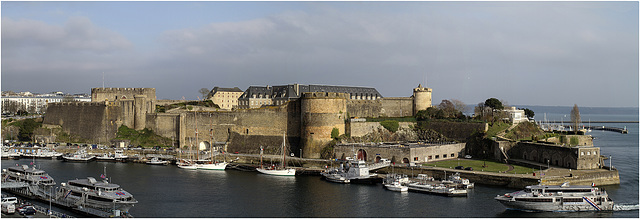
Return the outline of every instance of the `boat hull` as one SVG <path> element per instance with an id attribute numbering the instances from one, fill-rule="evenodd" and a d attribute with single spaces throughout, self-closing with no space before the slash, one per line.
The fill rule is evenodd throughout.
<path id="1" fill-rule="evenodd" d="M 449 191 L 445 189 L 432 188 L 426 187 L 422 185 L 409 184 L 407 188 L 411 191 L 433 194 L 451 197 L 466 197 L 467 195 L 467 191 L 465 190 L 457 190 Z"/>
<path id="2" fill-rule="evenodd" d="M 613 210 L 613 202 L 596 203 L 592 202 L 591 204 L 588 202 L 572 202 L 568 203 L 556 202 L 531 202 L 515 201 L 510 198 L 502 197 L 496 197 L 495 199 L 502 204 L 508 209 L 526 211 L 535 211 L 558 212 L 571 212 L 594 211 L 606 211 Z"/>
<path id="3" fill-rule="evenodd" d="M 201 164 L 197 166 L 198 169 L 209 170 L 225 170 L 228 163 L 213 163 L 211 164 Z"/>
<path id="4" fill-rule="evenodd" d="M 296 170 L 294 169 L 273 170 L 269 170 L 260 168 L 256 168 L 257 171 L 264 174 L 282 176 L 295 176 L 295 174 Z"/>
<path id="5" fill-rule="evenodd" d="M 391 184 L 387 184 L 386 186 L 385 184 L 385 188 L 391 191 L 402 192 L 406 192 L 408 191 L 408 187 L 407 186 L 395 185 Z"/>

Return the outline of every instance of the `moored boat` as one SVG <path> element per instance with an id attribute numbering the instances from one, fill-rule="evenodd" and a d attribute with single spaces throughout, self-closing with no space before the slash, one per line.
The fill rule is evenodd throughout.
<path id="1" fill-rule="evenodd" d="M 80 179 L 70 180 L 66 183 L 61 183 L 61 187 L 59 187 L 55 197 L 57 201 L 69 206 L 74 207 L 90 208 L 106 212 L 110 212 L 115 209 L 127 215 L 130 208 L 139 202 L 134 198 L 132 194 L 124 190 L 117 184 L 109 183 L 107 180 L 99 181 L 92 177 L 88 177 L 84 179 Z"/>
<path id="2" fill-rule="evenodd" d="M 73 154 L 62 156 L 62 157 L 64 161 L 75 162 L 88 162 L 93 160 L 97 157 L 93 155 L 90 155 L 83 149 L 77 151 Z"/>
<path id="3" fill-rule="evenodd" d="M 6 185 L 8 191 L 21 196 L 32 198 L 36 198 L 44 196 L 45 191 L 56 184 L 53 178 L 49 174 L 42 170 L 38 169 L 34 166 L 30 167 L 26 165 L 11 167 L 2 170 L 2 178 L 3 190 Z"/>
<path id="4" fill-rule="evenodd" d="M 124 151 L 122 150 L 115 150 L 113 154 L 111 153 L 110 152 L 101 156 L 96 157 L 97 160 L 100 161 L 122 162 L 126 162 L 128 158 L 128 156 L 124 155 Z"/>
<path id="5" fill-rule="evenodd" d="M 383 180 L 376 175 L 378 174 L 371 174 L 367 165 L 365 161 L 361 160 L 350 159 L 346 167 L 342 163 L 339 168 L 333 168 L 325 171 L 320 174 L 328 181 L 340 183 L 359 183 L 374 184 L 382 181 Z"/>
<path id="6" fill-rule="evenodd" d="M 264 167 L 262 162 L 263 148 L 261 145 L 260 150 L 260 156 L 261 164 L 259 168 L 256 168 L 257 171 L 264 174 L 282 176 L 295 176 L 296 172 L 296 169 L 292 168 L 286 168 L 286 154 L 287 150 L 286 145 L 286 139 L 284 133 L 283 135 L 283 142 L 281 146 L 282 160 L 281 166 L 276 166 Z"/>
<path id="7" fill-rule="evenodd" d="M 162 160 L 157 157 L 153 157 L 152 159 L 146 162 L 146 164 L 153 165 L 167 165 L 169 162 L 165 160 Z"/>
<path id="8" fill-rule="evenodd" d="M 567 211 L 571 212 L 582 211 L 606 211 L 613 210 L 614 202 L 609 198 L 607 193 L 599 188 L 591 186 L 571 186 L 567 183 L 560 185 L 536 185 L 526 186 L 525 190 L 509 193 L 502 195 L 498 195 L 495 199 L 509 209 L 531 211 L 547 211 L 560 212 Z"/>
<path id="9" fill-rule="evenodd" d="M 408 187 L 405 184 L 409 182 L 409 178 L 405 175 L 390 174 L 383 180 L 383 184 L 385 188 L 391 191 L 405 192 L 408 191 Z"/>

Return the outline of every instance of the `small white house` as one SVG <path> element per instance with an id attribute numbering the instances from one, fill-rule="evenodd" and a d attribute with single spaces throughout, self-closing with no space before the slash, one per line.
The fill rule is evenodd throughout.
<path id="1" fill-rule="evenodd" d="M 524 110 L 520 109 L 516 109 L 516 107 L 509 107 L 504 109 L 504 110 L 507 114 L 509 116 L 508 119 L 513 123 L 511 124 L 516 124 L 522 122 L 527 122 L 528 120 L 525 114 Z"/>

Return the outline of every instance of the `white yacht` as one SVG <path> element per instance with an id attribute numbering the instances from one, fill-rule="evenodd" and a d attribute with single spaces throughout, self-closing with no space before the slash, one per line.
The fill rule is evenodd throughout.
<path id="1" fill-rule="evenodd" d="M 88 177 L 84 179 L 69 180 L 67 183 L 62 183 L 57 192 L 55 197 L 59 202 L 63 202 L 68 205 L 77 207 L 98 209 L 102 211 L 109 212 L 115 209 L 128 214 L 129 209 L 139 202 L 134 198 L 132 194 L 124 190 L 117 184 L 109 183 L 106 179 L 101 182 L 92 177 Z"/>
<path id="2" fill-rule="evenodd" d="M 613 210 L 614 202 L 610 199 L 605 191 L 593 186 L 569 186 L 567 182 L 559 186 L 555 185 L 538 185 L 526 186 L 525 190 L 509 193 L 502 195 L 498 195 L 495 199 L 510 209 L 530 211 L 548 211 L 559 212 L 566 211 L 570 212 L 583 211 L 602 211 Z"/>

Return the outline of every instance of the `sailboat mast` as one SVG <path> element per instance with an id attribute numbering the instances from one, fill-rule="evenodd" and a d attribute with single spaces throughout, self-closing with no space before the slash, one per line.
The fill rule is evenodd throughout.
<path id="1" fill-rule="evenodd" d="M 285 144 L 286 146 L 285 142 L 286 138 L 285 139 L 286 133 L 283 133 L 283 140 L 282 147 L 283 159 L 282 168 L 285 169 L 286 167 L 286 155 Z"/>
<path id="2" fill-rule="evenodd" d="M 209 113 L 210 119 L 210 138 L 211 136 L 210 145 L 211 161 L 211 163 L 214 163 L 213 146 L 214 146 L 213 137 L 212 120 L 211 113 Z"/>
<path id="3" fill-rule="evenodd" d="M 260 168 L 263 169 L 264 169 L 263 166 L 263 148 L 264 147 L 260 146 Z"/>
<path id="4" fill-rule="evenodd" d="M 198 133 L 197 124 L 197 115 L 195 111 L 194 112 L 195 128 L 195 138 L 196 148 L 198 152 L 199 149 Z M 194 158 L 196 159 L 192 158 L 194 161 L 194 162 L 198 160 L 199 158 L 200 157 L 196 157 Z M 193 156 L 198 156 L 197 152 L 196 154 L 196 155 Z"/>

